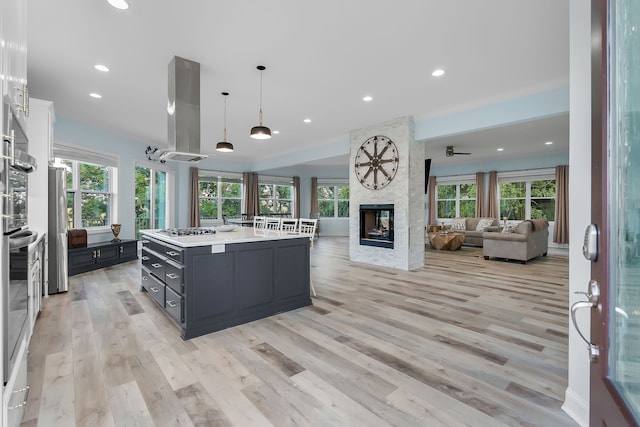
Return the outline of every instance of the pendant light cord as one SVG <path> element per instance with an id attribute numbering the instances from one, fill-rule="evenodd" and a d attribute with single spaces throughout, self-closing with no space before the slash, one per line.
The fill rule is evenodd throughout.
<path id="1" fill-rule="evenodd" d="M 260 97 L 259 116 L 259 123 L 261 127 L 262 125 L 263 120 L 262 105 L 262 91 L 263 83 L 262 85 L 263 79 L 263 70 L 260 70 Z"/>
<path id="2" fill-rule="evenodd" d="M 227 116 L 227 97 L 225 94 L 224 99 L 224 142 L 227 142 L 227 130 L 226 126 Z"/>

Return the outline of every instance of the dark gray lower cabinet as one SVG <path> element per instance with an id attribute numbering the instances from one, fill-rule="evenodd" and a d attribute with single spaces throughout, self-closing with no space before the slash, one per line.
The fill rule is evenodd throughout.
<path id="1" fill-rule="evenodd" d="M 311 304 L 310 292 L 309 238 L 275 240 L 247 243 L 227 244 L 223 253 L 213 253 L 210 245 L 198 247 L 177 248 L 145 236 L 143 241 L 142 268 L 142 290 L 147 291 L 181 328 L 181 338 L 187 339 Z M 167 256 L 167 252 L 175 253 L 179 249 L 181 255 Z M 162 299 L 158 292 L 164 292 Z"/>
<path id="2" fill-rule="evenodd" d="M 103 242 L 90 244 L 86 247 L 76 248 L 72 248 L 68 250 L 68 275 L 70 276 L 121 263 L 131 261 L 137 259 L 137 240 L 122 240 L 118 242 Z"/>

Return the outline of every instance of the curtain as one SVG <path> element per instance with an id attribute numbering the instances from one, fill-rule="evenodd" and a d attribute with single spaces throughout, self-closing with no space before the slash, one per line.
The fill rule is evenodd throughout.
<path id="1" fill-rule="evenodd" d="M 485 202 L 484 193 L 484 172 L 476 172 L 476 204 L 475 217 L 484 217 L 486 214 Z"/>
<path id="2" fill-rule="evenodd" d="M 569 176 L 568 165 L 561 165 L 556 167 L 556 189 L 555 212 L 555 223 L 553 235 L 553 242 L 558 243 L 569 243 L 569 193 Z"/>
<path id="3" fill-rule="evenodd" d="M 245 200 L 244 213 L 251 216 L 259 214 L 259 191 L 258 176 L 256 173 L 246 172 L 243 174 L 244 198 Z"/>
<path id="4" fill-rule="evenodd" d="M 492 170 L 489 174 L 489 179 L 488 186 L 489 184 L 488 193 L 488 212 L 487 216 L 492 218 L 496 218 L 500 221 L 500 212 L 498 204 L 498 193 L 497 172 Z"/>
<path id="5" fill-rule="evenodd" d="M 294 196 L 294 209 L 295 217 L 300 219 L 300 179 L 298 176 L 294 176 L 293 178 Z"/>
<path id="6" fill-rule="evenodd" d="M 311 196 L 310 213 L 310 217 L 314 217 L 314 214 L 318 212 L 318 203 L 317 188 L 318 186 L 317 181 L 317 177 L 312 177 L 311 180 Z"/>
<path id="7" fill-rule="evenodd" d="M 198 168 L 194 167 L 190 167 L 190 206 L 189 227 L 200 227 L 199 201 L 199 173 Z"/>
<path id="8" fill-rule="evenodd" d="M 428 225 L 433 225 L 437 224 L 437 217 L 436 194 L 435 196 L 436 188 L 436 176 L 430 176 L 428 182 L 428 203 L 429 207 L 428 216 Z"/>

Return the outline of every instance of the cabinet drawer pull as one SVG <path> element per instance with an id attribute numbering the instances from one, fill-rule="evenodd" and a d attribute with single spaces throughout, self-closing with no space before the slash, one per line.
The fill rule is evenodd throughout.
<path id="1" fill-rule="evenodd" d="M 146 277 L 142 277 L 142 281 L 146 281 L 149 279 Z"/>
<path id="2" fill-rule="evenodd" d="M 162 266 L 162 264 L 156 263 L 152 263 L 151 265 L 155 268 L 161 268 Z"/>
<path id="3" fill-rule="evenodd" d="M 173 273 L 167 273 L 166 276 L 171 279 L 175 279 L 179 277 L 179 276 Z"/>
<path id="4" fill-rule="evenodd" d="M 121 254 L 124 253 L 124 247 L 122 246 L 120 246 L 119 251 Z"/>
<path id="5" fill-rule="evenodd" d="M 153 286 L 149 288 L 151 291 L 155 293 L 160 291 L 158 287 L 155 287 Z"/>
<path id="6" fill-rule="evenodd" d="M 143 261 L 147 261 L 151 258 L 147 256 L 143 256 L 141 257 Z"/>
<path id="7" fill-rule="evenodd" d="M 174 256 L 179 255 L 179 252 L 172 251 L 169 251 L 165 253 L 170 256 Z"/>
<path id="8" fill-rule="evenodd" d="M 169 306 L 173 308 L 177 306 L 177 304 L 172 300 L 168 300 L 167 299 L 166 304 Z"/>
<path id="9" fill-rule="evenodd" d="M 7 407 L 7 410 L 13 410 L 26 406 L 27 402 L 28 401 L 23 401 L 23 402 L 17 405 L 13 406 Z"/>
<path id="10" fill-rule="evenodd" d="M 30 386 L 26 386 L 26 387 L 16 390 L 13 390 L 12 393 L 18 393 L 26 391 L 30 389 Z"/>
<path id="11" fill-rule="evenodd" d="M 144 245 L 148 244 L 150 242 L 147 240 L 141 240 L 141 243 Z"/>

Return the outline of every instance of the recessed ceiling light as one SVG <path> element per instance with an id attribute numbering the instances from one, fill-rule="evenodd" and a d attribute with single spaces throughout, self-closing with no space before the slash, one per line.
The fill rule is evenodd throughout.
<path id="1" fill-rule="evenodd" d="M 94 67 L 96 70 L 104 72 L 109 72 L 110 70 L 107 66 L 100 64 L 96 64 Z"/>
<path id="2" fill-rule="evenodd" d="M 553 143 L 553 141 L 549 141 L 545 142 L 545 145 L 552 145 Z"/>
<path id="3" fill-rule="evenodd" d="M 372 96 L 367 95 L 362 98 L 364 102 L 369 102 L 373 100 Z"/>
<path id="4" fill-rule="evenodd" d="M 439 77 L 445 74 L 445 71 L 442 69 L 437 69 L 432 72 L 432 76 L 437 77 Z"/>
<path id="5" fill-rule="evenodd" d="M 101 97 L 103 96 L 98 93 L 93 92 L 88 95 L 94 98 L 98 99 L 103 98 Z"/>
<path id="6" fill-rule="evenodd" d="M 118 9 L 125 10 L 129 8 L 129 5 L 127 1 L 125 0 L 108 0 L 108 3 L 112 6 Z"/>
<path id="7" fill-rule="evenodd" d="M 306 123 L 311 123 L 311 119 L 307 118 L 303 120 L 305 124 Z"/>
<path id="8" fill-rule="evenodd" d="M 272 133 L 274 134 L 278 134 L 281 133 L 277 130 L 273 130 Z"/>
<path id="9" fill-rule="evenodd" d="M 504 151 L 504 148 L 497 148 L 497 151 L 502 152 L 500 151 Z"/>

